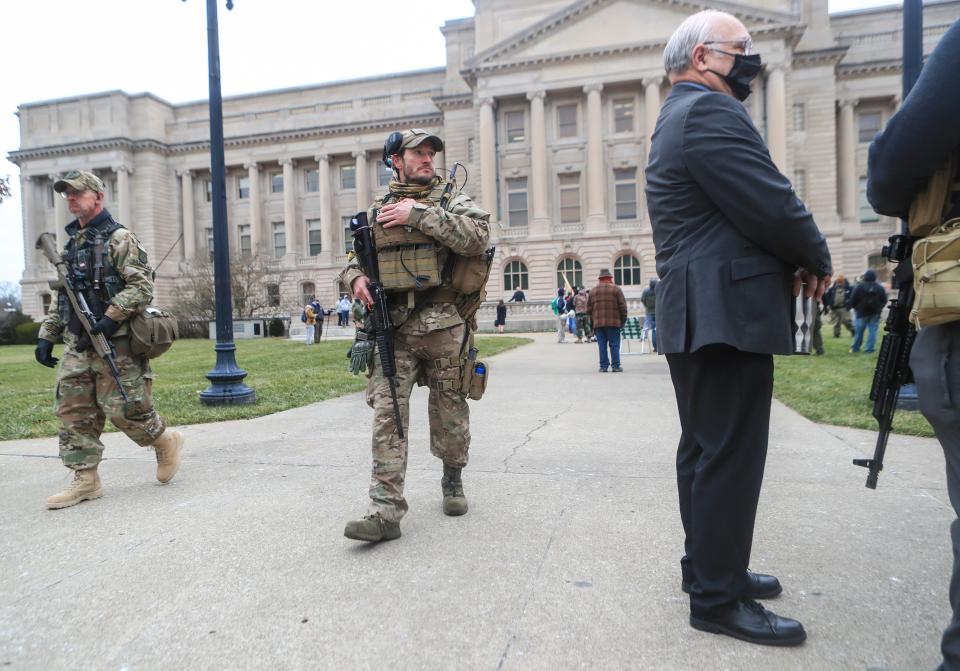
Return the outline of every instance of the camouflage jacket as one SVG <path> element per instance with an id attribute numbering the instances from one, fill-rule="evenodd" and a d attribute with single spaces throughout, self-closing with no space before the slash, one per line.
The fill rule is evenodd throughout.
<path id="1" fill-rule="evenodd" d="M 427 197 L 417 202 L 409 215 L 407 225 L 417 229 L 453 252 L 467 256 L 476 256 L 486 251 L 489 241 L 489 214 L 477 206 L 470 197 L 461 192 L 453 197 L 445 210 L 438 206 L 446 182 L 438 177 L 434 187 Z M 428 303 L 412 311 L 398 295 L 390 304 L 390 314 L 392 322 L 402 334 L 424 334 L 436 330 L 449 328 L 462 324 L 463 320 L 453 303 Z M 351 258 L 347 266 L 341 273 L 340 278 L 351 291 L 353 281 L 365 273 L 355 258 Z M 373 222 L 374 213 L 385 201 L 390 202 L 398 199 L 388 194 L 374 202 L 368 211 L 368 219 Z M 448 286 L 448 282 L 444 281 L 443 286 Z"/>
<path id="2" fill-rule="evenodd" d="M 124 283 L 122 289 L 112 297 L 104 314 L 117 322 L 123 322 L 152 303 L 154 285 L 146 251 L 133 233 L 122 226 L 112 233 L 108 241 L 107 259 Z M 59 310 L 59 294 L 64 289 L 59 289 L 57 300 L 52 300 L 47 314 L 41 325 L 38 337 L 54 342 L 62 334 L 66 343 L 71 344 L 76 337 L 66 327 Z M 108 211 L 104 210 L 88 226 L 81 228 L 75 219 L 66 228 L 67 232 L 78 246 L 84 243 L 92 227 L 102 220 L 111 217 Z M 125 335 L 128 331 L 128 324 L 122 323 L 116 335 Z"/>

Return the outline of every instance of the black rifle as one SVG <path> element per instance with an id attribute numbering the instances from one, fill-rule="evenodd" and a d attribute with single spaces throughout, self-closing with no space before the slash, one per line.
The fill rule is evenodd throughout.
<path id="1" fill-rule="evenodd" d="M 61 287 L 66 293 L 76 315 L 86 335 L 89 339 L 95 351 L 108 366 L 125 403 L 125 416 L 130 405 L 130 401 L 124 389 L 116 363 L 116 353 L 112 342 L 107 339 L 102 333 L 92 334 L 92 326 L 98 319 L 89 306 L 83 291 L 84 287 L 71 278 L 68 266 L 57 252 L 55 238 L 51 233 L 43 233 L 38 239 L 35 245 L 55 267 L 58 273 Z M 99 307 L 100 303 L 99 299 L 94 303 Z"/>
<path id="2" fill-rule="evenodd" d="M 912 380 L 909 365 L 910 354 L 916 335 L 916 330 L 909 317 L 914 301 L 913 281 L 902 281 L 900 285 L 897 297 L 890 302 L 888 315 L 884 328 L 885 332 L 878 357 L 869 397 L 874 403 L 872 414 L 878 422 L 879 430 L 873 459 L 854 459 L 853 464 L 869 468 L 866 487 L 876 489 L 879 473 L 882 469 L 884 455 L 901 387 Z M 894 235 L 889 238 L 889 245 L 883 248 L 883 256 L 895 263 L 911 262 L 912 238 L 908 235 Z"/>
<path id="3" fill-rule="evenodd" d="M 393 344 L 393 326 L 390 318 L 386 292 L 380 280 L 377 254 L 366 212 L 359 212 L 351 219 L 350 228 L 354 241 L 354 248 L 360 264 L 369 279 L 368 288 L 373 300 L 370 312 L 374 338 L 379 355 L 383 374 L 388 382 L 393 404 L 398 436 L 403 440 L 404 436 L 403 425 L 396 390 L 396 367 Z"/>

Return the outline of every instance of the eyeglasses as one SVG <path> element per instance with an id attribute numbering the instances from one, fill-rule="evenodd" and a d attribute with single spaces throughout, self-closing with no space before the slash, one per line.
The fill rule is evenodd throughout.
<path id="1" fill-rule="evenodd" d="M 703 42 L 704 45 L 723 44 L 727 44 L 739 46 L 743 55 L 749 55 L 753 54 L 753 45 L 751 37 L 746 39 L 734 40 L 712 40 Z M 730 55 L 736 55 L 729 52 L 718 49 L 711 49 L 714 51 Z"/>

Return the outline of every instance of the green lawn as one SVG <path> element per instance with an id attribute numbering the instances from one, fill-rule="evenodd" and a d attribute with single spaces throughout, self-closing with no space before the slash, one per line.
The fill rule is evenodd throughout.
<path id="1" fill-rule="evenodd" d="M 845 334 L 834 339 L 831 326 L 825 323 L 823 329 L 825 356 L 791 356 L 774 358 L 776 368 L 774 394 L 781 401 L 809 419 L 821 423 L 875 430 L 878 424 L 871 414 L 873 405 L 868 397 L 878 354 L 848 353 L 852 338 Z M 898 433 L 930 437 L 934 436 L 932 428 L 919 412 L 897 410 L 894 417 L 893 430 Z M 882 335 L 882 326 L 876 342 L 878 352 Z"/>
<path id="2" fill-rule="evenodd" d="M 246 381 L 257 393 L 257 403 L 249 406 L 209 407 L 199 404 L 197 394 L 209 385 L 205 377 L 215 363 L 214 342 L 206 340 L 180 340 L 167 354 L 152 363 L 156 378 L 154 389 L 155 404 L 166 421 L 173 425 L 200 423 L 260 416 L 362 390 L 367 378 L 350 374 L 345 354 L 349 346 L 349 341 L 333 341 L 307 347 L 302 342 L 283 339 L 237 340 L 237 362 L 248 374 Z M 0 440 L 49 436 L 56 435 L 58 422 L 54 414 L 55 370 L 44 368 L 34 361 L 33 346 L 0 346 Z M 526 337 L 476 337 L 481 355 L 488 356 L 530 342 Z M 63 346 L 57 345 L 54 355 L 58 356 Z"/>

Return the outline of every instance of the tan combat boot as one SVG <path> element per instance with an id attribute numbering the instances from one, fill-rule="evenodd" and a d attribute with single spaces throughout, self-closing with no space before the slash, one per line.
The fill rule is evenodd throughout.
<path id="1" fill-rule="evenodd" d="M 367 515 L 362 519 L 348 522 L 343 533 L 347 538 L 370 542 L 377 542 L 396 539 L 401 536 L 400 523 L 387 521 L 377 515 Z"/>
<path id="2" fill-rule="evenodd" d="M 443 470 L 444 474 L 441 482 L 443 494 L 443 499 L 442 508 L 445 515 L 452 516 L 458 516 L 466 514 L 468 510 L 467 500 L 464 495 L 461 477 L 461 468 L 455 468 L 444 464 Z"/>
<path id="3" fill-rule="evenodd" d="M 63 491 L 47 498 L 47 509 L 58 509 L 73 506 L 83 501 L 96 499 L 102 497 L 102 489 L 96 466 L 93 468 L 74 471 L 74 481 Z"/>
<path id="4" fill-rule="evenodd" d="M 181 465 L 181 455 L 184 439 L 182 432 L 166 429 L 163 433 L 152 445 L 156 454 L 157 466 L 157 479 L 162 483 L 168 483 L 174 476 Z"/>

